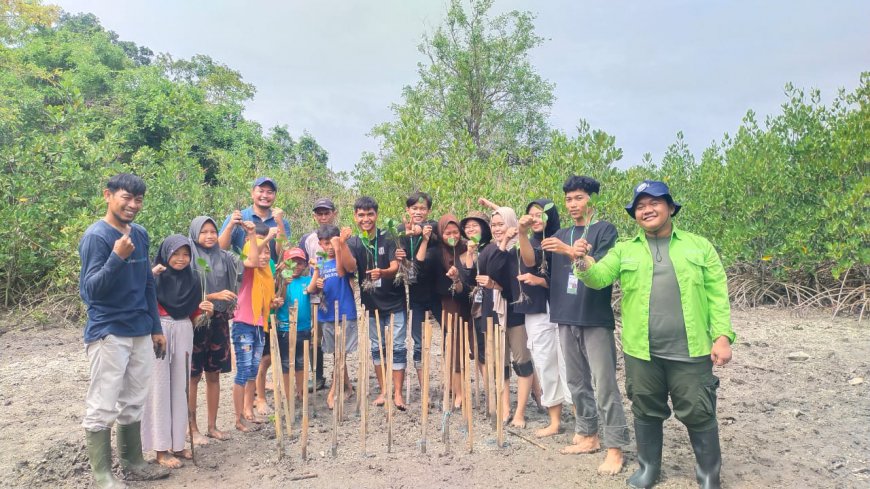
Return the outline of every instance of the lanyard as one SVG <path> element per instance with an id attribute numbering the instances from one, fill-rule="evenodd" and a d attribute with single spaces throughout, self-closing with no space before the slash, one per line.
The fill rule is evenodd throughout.
<path id="1" fill-rule="evenodd" d="M 414 237 L 409 237 L 411 254 L 411 260 L 414 261 L 415 259 L 415 244 Z M 422 240 L 422 236 L 417 239 L 417 243 L 418 243 Z"/>

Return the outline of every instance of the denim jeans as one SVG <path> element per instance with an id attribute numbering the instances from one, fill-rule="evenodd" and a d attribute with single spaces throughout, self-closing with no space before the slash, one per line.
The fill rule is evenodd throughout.
<path id="1" fill-rule="evenodd" d="M 261 327 L 255 326 L 240 322 L 234 322 L 232 326 L 232 336 L 236 360 L 236 366 L 237 372 L 234 380 L 235 384 L 244 386 L 248 381 L 252 382 L 256 379 L 265 341 L 265 335 Z"/>
<path id="2" fill-rule="evenodd" d="M 413 341 L 413 359 L 415 363 L 415 368 L 422 369 L 422 323 L 425 318 L 425 311 L 431 311 L 433 317 L 440 321 L 442 308 L 441 304 L 440 297 L 436 296 L 428 301 L 423 301 L 417 302 L 412 298 L 410 302 L 411 318 L 411 333 Z"/>
<path id="3" fill-rule="evenodd" d="M 405 322 L 405 315 L 403 311 L 393 312 L 393 370 L 404 370 L 406 365 L 407 355 L 405 343 L 407 332 Z M 385 348 L 390 321 L 390 313 L 381 311 L 380 316 L 380 323 L 381 337 L 383 341 L 383 345 L 379 344 L 378 337 L 378 329 L 375 318 L 372 316 L 369 320 L 369 335 L 371 346 L 371 352 L 374 365 L 381 365 L 380 354 L 382 346 Z M 384 362 L 387 362 L 386 353 L 384 357 Z"/>

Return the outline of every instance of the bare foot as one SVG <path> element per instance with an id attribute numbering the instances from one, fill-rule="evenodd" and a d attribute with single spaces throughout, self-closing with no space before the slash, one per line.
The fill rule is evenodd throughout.
<path id="1" fill-rule="evenodd" d="M 398 392 L 394 395 L 394 399 L 393 402 L 395 407 L 400 411 L 406 411 L 407 407 L 404 402 L 403 396 L 399 393 Z"/>
<path id="2" fill-rule="evenodd" d="M 604 475 L 615 475 L 622 471 L 624 463 L 623 455 L 621 449 L 617 448 L 608 448 L 604 462 L 597 468 L 598 473 Z"/>
<path id="3" fill-rule="evenodd" d="M 264 418 L 256 415 L 252 413 L 246 413 L 244 416 L 245 420 L 252 423 L 258 424 L 262 424 L 267 422 L 267 418 Z"/>
<path id="4" fill-rule="evenodd" d="M 179 457 L 186 460 L 192 460 L 193 456 L 193 455 L 190 449 L 185 449 L 178 451 L 173 452 L 173 456 Z"/>
<path id="5" fill-rule="evenodd" d="M 207 437 L 215 439 L 222 441 L 229 440 L 231 437 L 227 434 L 214 428 L 210 428 L 206 434 Z"/>
<path id="6" fill-rule="evenodd" d="M 600 450 L 600 444 L 598 435 L 592 435 L 586 436 L 575 433 L 571 445 L 564 447 L 560 450 L 560 453 L 565 454 L 583 454 L 594 453 Z"/>
<path id="7" fill-rule="evenodd" d="M 382 393 L 374 400 L 373 405 L 379 407 L 384 406 L 386 402 L 384 397 Z"/>
<path id="8" fill-rule="evenodd" d="M 261 429 L 261 425 L 255 424 L 250 424 L 250 425 L 245 422 L 241 420 L 237 420 L 235 425 L 237 430 L 246 433 L 257 431 Z"/>
<path id="9" fill-rule="evenodd" d="M 192 442 L 197 446 L 203 446 L 208 444 L 208 439 L 199 432 L 197 431 L 192 434 Z"/>
<path id="10" fill-rule="evenodd" d="M 271 414 L 271 410 L 265 400 L 255 400 L 255 409 L 256 413 L 262 416 L 266 416 Z"/>
<path id="11" fill-rule="evenodd" d="M 334 389 L 330 389 L 329 393 L 328 393 L 326 401 L 327 406 L 331 411 L 334 407 L 335 402 L 334 399 Z"/>
<path id="12" fill-rule="evenodd" d="M 543 438 L 553 436 L 559 434 L 561 430 L 559 425 L 551 424 L 543 428 L 536 430 L 534 434 L 538 438 Z"/>
<path id="13" fill-rule="evenodd" d="M 158 451 L 156 455 L 156 460 L 159 465 L 172 469 L 177 469 L 183 467 L 183 463 L 177 458 L 171 454 L 167 452 Z"/>
<path id="14" fill-rule="evenodd" d="M 524 418 L 525 417 L 517 419 L 519 418 L 514 417 L 511 422 L 510 426 L 515 428 L 524 429 L 526 426 L 526 422 Z"/>

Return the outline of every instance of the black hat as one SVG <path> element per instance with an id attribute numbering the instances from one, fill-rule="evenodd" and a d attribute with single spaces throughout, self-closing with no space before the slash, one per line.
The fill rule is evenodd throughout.
<path id="1" fill-rule="evenodd" d="M 336 210 L 334 203 L 330 199 L 326 198 L 321 198 L 316 200 L 314 204 L 313 209 L 315 211 L 319 209 L 327 209 L 332 211 Z"/>
<path id="2" fill-rule="evenodd" d="M 668 203 L 674 205 L 673 217 L 677 214 L 681 208 L 680 204 L 674 201 L 670 194 L 668 186 L 662 181 L 645 180 L 634 188 L 634 196 L 630 204 L 624 207 L 628 213 L 634 220 L 635 216 L 635 208 L 638 198 L 642 195 L 648 195 L 654 197 L 665 197 Z"/>

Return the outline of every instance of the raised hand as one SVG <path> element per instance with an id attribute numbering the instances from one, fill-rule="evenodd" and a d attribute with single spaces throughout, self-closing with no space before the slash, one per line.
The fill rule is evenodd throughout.
<path id="1" fill-rule="evenodd" d="M 127 233 L 118 238 L 115 242 L 113 248 L 113 252 L 117 255 L 123 260 L 129 258 L 135 249 L 135 245 L 134 245 L 132 240 Z"/>

